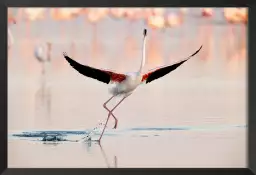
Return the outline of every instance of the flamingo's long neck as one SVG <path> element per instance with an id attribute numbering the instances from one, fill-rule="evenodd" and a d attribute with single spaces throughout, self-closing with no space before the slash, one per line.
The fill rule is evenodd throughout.
<path id="1" fill-rule="evenodd" d="M 142 74 L 142 71 L 145 64 L 146 54 L 146 40 L 147 32 L 145 28 L 144 33 L 143 43 L 142 58 L 140 68 L 138 73 L 141 74 Z"/>

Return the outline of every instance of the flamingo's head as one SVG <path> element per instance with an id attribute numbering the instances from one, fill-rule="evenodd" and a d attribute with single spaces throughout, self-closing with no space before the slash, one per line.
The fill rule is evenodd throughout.
<path id="1" fill-rule="evenodd" d="M 36 58 L 39 62 L 43 62 L 46 57 L 45 58 L 44 51 L 44 47 L 41 45 L 40 45 L 36 47 L 34 51 L 34 54 Z"/>
<path id="2" fill-rule="evenodd" d="M 145 37 L 147 34 L 147 29 L 144 29 L 144 33 L 143 33 Z"/>

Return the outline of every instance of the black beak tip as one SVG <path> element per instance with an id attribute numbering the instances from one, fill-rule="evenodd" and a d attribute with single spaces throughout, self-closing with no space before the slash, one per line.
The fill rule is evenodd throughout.
<path id="1" fill-rule="evenodd" d="M 144 36 L 148 35 L 147 34 L 147 29 L 144 29 Z"/>

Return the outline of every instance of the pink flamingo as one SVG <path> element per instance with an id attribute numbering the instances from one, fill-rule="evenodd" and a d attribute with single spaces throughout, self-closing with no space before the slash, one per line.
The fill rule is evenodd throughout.
<path id="1" fill-rule="evenodd" d="M 213 9 L 211 8 L 202 8 L 202 16 L 207 17 L 212 17 L 213 15 Z"/>
<path id="2" fill-rule="evenodd" d="M 123 101 L 129 96 L 133 93 L 136 88 L 143 83 L 147 84 L 153 81 L 166 75 L 177 68 L 199 52 L 201 50 L 202 46 L 194 53 L 187 58 L 175 64 L 161 67 L 148 72 L 149 73 L 143 74 L 142 71 L 145 63 L 146 55 L 146 42 L 147 30 L 144 28 L 143 47 L 142 58 L 140 67 L 138 71 L 133 73 L 125 74 L 116 73 L 112 71 L 94 68 L 89 66 L 83 65 L 77 62 L 72 59 L 64 52 L 63 54 L 65 58 L 74 69 L 85 76 L 95 79 L 104 83 L 114 85 L 108 90 L 113 96 L 105 102 L 103 106 L 109 113 L 103 130 L 98 141 L 100 142 L 103 135 L 109 119 L 111 115 L 115 120 L 115 124 L 114 128 L 116 128 L 118 120 L 114 115 L 113 112 L 121 103 Z M 122 98 L 113 109 L 106 108 L 107 103 L 117 96 L 122 96 Z"/>
<path id="3" fill-rule="evenodd" d="M 122 19 L 120 18 L 124 17 L 125 13 L 125 10 L 127 9 L 123 8 L 110 8 L 109 11 L 112 16 L 117 19 Z"/>
<path id="4" fill-rule="evenodd" d="M 167 15 L 166 20 L 166 25 L 169 27 L 175 27 L 180 26 L 183 22 L 183 16 L 182 12 L 180 15 L 178 15 L 174 13 L 171 13 Z"/>
<path id="5" fill-rule="evenodd" d="M 224 8 L 224 16 L 226 20 L 230 23 L 245 23 L 245 25 L 248 21 L 248 15 L 247 8 Z"/>
<path id="6" fill-rule="evenodd" d="M 161 15 L 151 15 L 147 17 L 146 21 L 147 25 L 151 27 L 151 28 L 156 30 L 157 29 L 163 29 L 165 26 L 165 18 Z"/>
<path id="7" fill-rule="evenodd" d="M 14 43 L 14 38 L 12 33 L 10 29 L 9 28 L 8 26 L 8 42 L 9 40 L 8 45 L 8 49 L 10 49 L 10 48 Z M 16 24 L 16 20 L 12 15 L 8 9 L 8 25 L 11 24 Z"/>
<path id="8" fill-rule="evenodd" d="M 188 8 L 180 8 L 180 12 L 183 14 L 186 14 L 188 12 Z"/>
<path id="9" fill-rule="evenodd" d="M 30 28 L 31 22 L 38 20 L 41 20 L 45 18 L 45 12 L 46 8 L 24 8 L 24 14 L 27 21 L 25 22 L 27 22 L 26 27 L 27 25 L 27 35 L 30 36 Z"/>
<path id="10" fill-rule="evenodd" d="M 92 8 L 88 9 L 88 11 L 87 16 L 89 21 L 94 24 L 101 20 L 102 19 L 107 16 L 108 12 L 108 8 Z"/>
<path id="11" fill-rule="evenodd" d="M 46 62 L 50 62 L 51 61 L 51 57 L 52 45 L 50 42 L 47 42 L 45 47 L 42 45 L 40 45 L 35 48 L 34 55 L 37 60 L 41 63 L 42 67 L 42 74 L 45 74 L 45 67 Z M 46 49 L 46 54 L 45 52 Z"/>
<path id="12" fill-rule="evenodd" d="M 97 23 L 101 20 L 108 15 L 108 8 L 91 8 L 89 9 L 88 9 L 87 13 L 87 17 L 88 21 L 92 24 L 94 29 L 93 28 L 94 32 L 95 32 L 97 28 Z"/>
<path id="13" fill-rule="evenodd" d="M 53 19 L 56 20 L 61 21 L 59 22 L 64 21 L 70 20 L 78 16 L 82 10 L 82 8 L 54 8 L 52 9 L 51 10 L 51 14 Z M 60 31 L 61 29 L 60 34 L 61 36 L 65 36 L 66 35 L 66 31 L 64 31 L 65 27 L 64 28 L 61 24 L 60 26 Z"/>
<path id="14" fill-rule="evenodd" d="M 134 8 L 126 8 L 125 10 L 124 17 L 127 21 L 128 20 L 128 26 L 127 28 L 129 32 L 133 26 L 134 22 L 139 19 L 139 13 L 137 13 L 141 10 L 140 9 Z"/>
<path id="15" fill-rule="evenodd" d="M 248 9 L 246 8 L 240 8 L 238 15 L 239 16 L 241 17 L 241 21 L 246 24 L 248 23 Z"/>
<path id="16" fill-rule="evenodd" d="M 163 16 L 165 12 L 165 8 L 153 8 L 152 10 L 152 14 L 156 16 Z"/>

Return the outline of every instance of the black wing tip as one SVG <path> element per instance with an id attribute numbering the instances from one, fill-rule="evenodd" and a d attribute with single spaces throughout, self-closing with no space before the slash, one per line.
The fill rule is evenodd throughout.
<path id="1" fill-rule="evenodd" d="M 203 46 L 202 44 L 198 50 L 199 52 Z"/>
<path id="2" fill-rule="evenodd" d="M 157 75 L 155 78 L 154 75 L 150 77 L 150 75 L 146 80 L 146 84 L 151 82 L 163 76 L 174 70 L 184 63 L 185 62 L 190 58 L 197 54 L 201 49 L 203 45 L 201 45 L 201 47 L 193 54 L 188 58 L 187 59 L 177 63 L 170 66 L 164 68 L 167 68 L 167 71 L 164 75 L 161 76 L 161 74 L 158 78 Z M 170 68 L 171 68 L 170 70 L 169 68 Z M 168 68 L 169 70 L 168 72 Z"/>
<path id="3" fill-rule="evenodd" d="M 64 58 L 69 59 L 70 59 L 67 54 L 68 53 L 64 52 L 63 53 Z"/>
<path id="4" fill-rule="evenodd" d="M 201 46 L 195 53 L 190 56 L 191 57 L 192 57 L 198 53 L 201 49 L 203 45 L 201 45 Z"/>
<path id="5" fill-rule="evenodd" d="M 67 57 L 67 53 L 65 52 L 63 52 L 63 56 L 66 57 Z"/>
<path id="6" fill-rule="evenodd" d="M 147 34 L 147 29 L 146 30 L 145 28 L 143 33 L 145 37 Z"/>

